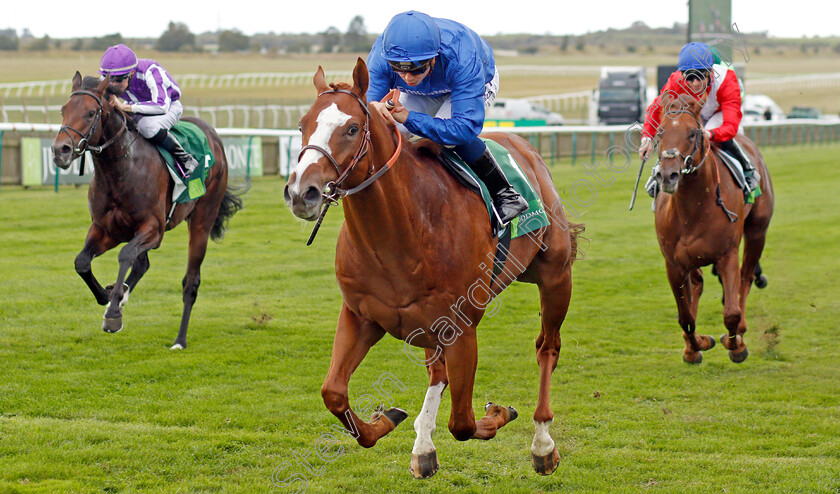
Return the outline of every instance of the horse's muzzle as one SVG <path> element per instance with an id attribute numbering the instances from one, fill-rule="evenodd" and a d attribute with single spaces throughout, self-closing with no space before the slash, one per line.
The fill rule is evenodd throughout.
<path id="1" fill-rule="evenodd" d="M 681 177 L 679 172 L 675 171 L 670 173 L 666 171 L 663 175 L 661 168 L 655 175 L 655 179 L 659 186 L 661 191 L 671 194 L 676 191 Z"/>
<path id="2" fill-rule="evenodd" d="M 53 163 L 58 167 L 65 170 L 69 168 L 74 158 L 73 152 L 73 148 L 69 145 L 65 143 L 65 144 L 54 143 L 52 147 L 53 157 Z"/>
<path id="3" fill-rule="evenodd" d="M 318 218 L 323 200 L 321 192 L 318 188 L 313 185 L 308 186 L 302 191 L 298 192 L 291 190 L 288 183 L 284 188 L 284 198 L 287 205 L 297 217 L 307 221 L 313 221 Z"/>

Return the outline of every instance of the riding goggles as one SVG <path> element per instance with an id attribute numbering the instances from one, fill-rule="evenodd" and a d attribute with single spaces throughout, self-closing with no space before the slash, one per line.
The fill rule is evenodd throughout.
<path id="1" fill-rule="evenodd" d="M 388 61 L 389 66 L 396 72 L 403 73 L 407 73 L 413 75 L 419 75 L 425 72 L 433 59 L 428 59 L 419 62 L 407 61 Z"/>
<path id="2" fill-rule="evenodd" d="M 708 70 L 690 69 L 683 72 L 683 77 L 686 81 L 699 80 L 704 80 L 708 78 L 709 72 Z"/>

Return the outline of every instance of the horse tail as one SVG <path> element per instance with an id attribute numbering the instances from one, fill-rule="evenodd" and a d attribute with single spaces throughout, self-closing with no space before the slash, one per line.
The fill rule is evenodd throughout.
<path id="1" fill-rule="evenodd" d="M 568 229 L 570 237 L 571 249 L 571 262 L 584 258 L 578 249 L 578 238 L 586 239 L 581 236 L 585 229 L 585 223 L 574 223 L 568 222 Z"/>
<path id="2" fill-rule="evenodd" d="M 243 208 L 243 202 L 241 196 L 245 194 L 250 188 L 250 181 L 249 181 L 240 186 L 228 186 L 225 193 L 219 208 L 218 214 L 214 222 L 210 235 L 214 241 L 221 241 L 227 228 L 229 219 L 238 211 Z"/>

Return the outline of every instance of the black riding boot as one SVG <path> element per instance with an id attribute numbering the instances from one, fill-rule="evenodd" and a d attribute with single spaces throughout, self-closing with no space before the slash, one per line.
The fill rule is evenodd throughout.
<path id="1" fill-rule="evenodd" d="M 482 155 L 476 160 L 469 164 L 470 168 L 483 180 L 487 187 L 501 221 L 504 226 L 528 209 L 528 204 L 522 196 L 513 189 L 489 149 L 485 149 Z"/>
<path id="2" fill-rule="evenodd" d="M 172 154 L 174 158 L 181 166 L 185 172 L 185 178 L 189 179 L 190 176 L 199 164 L 192 155 L 185 151 L 179 142 L 167 130 L 162 129 L 150 140 Z"/>
<path id="3" fill-rule="evenodd" d="M 754 190 L 758 184 L 758 179 L 756 175 L 755 170 L 749 158 L 737 141 L 733 137 L 733 139 L 719 143 L 719 147 L 737 159 L 741 163 L 748 186 L 750 190 Z"/>

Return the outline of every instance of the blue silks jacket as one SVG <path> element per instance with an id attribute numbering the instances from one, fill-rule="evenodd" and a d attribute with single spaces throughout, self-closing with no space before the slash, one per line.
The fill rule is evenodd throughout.
<path id="1" fill-rule="evenodd" d="M 482 131 L 485 115 L 484 105 L 485 84 L 491 81 L 495 73 L 495 63 L 492 48 L 473 31 L 460 23 L 445 19 L 435 18 L 441 37 L 441 47 L 432 70 L 420 84 L 414 87 L 408 86 L 389 66 L 383 55 L 383 35 L 379 36 L 373 46 L 367 60 L 370 82 L 367 94 L 368 101 L 380 101 L 393 87 L 409 94 L 433 97 L 438 97 L 451 94 L 452 118 L 443 119 L 416 112 L 411 112 L 405 125 L 409 131 L 444 145 L 461 145 L 470 142 Z"/>

